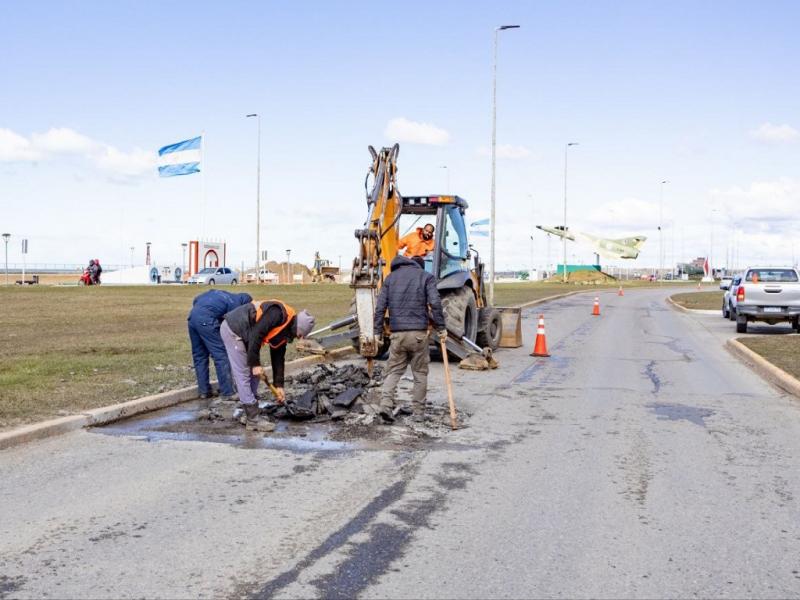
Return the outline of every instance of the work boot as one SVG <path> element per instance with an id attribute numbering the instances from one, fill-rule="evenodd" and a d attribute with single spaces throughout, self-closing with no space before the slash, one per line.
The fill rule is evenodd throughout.
<path id="1" fill-rule="evenodd" d="M 385 423 L 394 423 L 395 419 L 393 412 L 393 408 L 389 406 L 381 406 L 378 413 Z"/>
<path id="2" fill-rule="evenodd" d="M 255 424 L 258 420 L 260 414 L 260 410 L 257 404 L 253 403 L 249 404 L 242 404 L 241 406 L 244 411 L 244 413 L 239 421 L 244 425 L 251 425 Z"/>
<path id="3" fill-rule="evenodd" d="M 198 399 L 209 399 L 214 397 L 218 394 L 212 390 L 206 393 L 200 393 L 198 397 L 200 398 Z"/>

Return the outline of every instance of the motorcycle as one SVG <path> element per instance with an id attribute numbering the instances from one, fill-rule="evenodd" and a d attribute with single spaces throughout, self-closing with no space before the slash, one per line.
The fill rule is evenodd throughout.
<path id="1" fill-rule="evenodd" d="M 93 282 L 91 274 L 88 268 L 85 268 L 82 275 L 79 279 L 78 285 L 82 286 L 99 285 Z"/>

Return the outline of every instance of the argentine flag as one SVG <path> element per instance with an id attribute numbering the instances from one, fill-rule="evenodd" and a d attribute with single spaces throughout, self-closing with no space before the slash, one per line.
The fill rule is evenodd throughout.
<path id="1" fill-rule="evenodd" d="M 489 237 L 489 232 L 486 228 L 490 225 L 490 219 L 486 218 L 470 223 L 470 235 L 476 237 Z"/>
<path id="2" fill-rule="evenodd" d="M 202 135 L 198 137 L 173 144 L 163 147 L 158 151 L 159 156 L 158 163 L 159 176 L 164 177 L 168 177 L 193 174 L 200 171 L 202 140 Z"/>

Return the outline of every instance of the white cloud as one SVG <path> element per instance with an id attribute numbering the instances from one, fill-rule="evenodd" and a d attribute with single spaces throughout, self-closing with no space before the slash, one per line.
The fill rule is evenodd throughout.
<path id="1" fill-rule="evenodd" d="M 8 129 L 0 128 L 0 162 L 33 161 L 40 158 L 39 152 L 35 149 L 30 141 L 24 137 Z"/>
<path id="2" fill-rule="evenodd" d="M 54 160 L 59 157 L 71 155 L 81 157 L 97 168 L 115 175 L 128 178 L 142 175 L 154 171 L 156 163 L 155 153 L 135 148 L 128 153 L 108 144 L 88 137 L 70 128 L 52 128 L 44 133 L 32 133 L 29 139 L 8 129 L 0 129 L 0 162 L 34 161 L 47 159 Z"/>
<path id="3" fill-rule="evenodd" d="M 43 134 L 35 133 L 31 136 L 32 145 L 44 152 L 56 154 L 63 153 L 84 153 L 89 152 L 101 145 L 97 142 L 69 128 L 52 128 Z"/>
<path id="4" fill-rule="evenodd" d="M 745 188 L 736 186 L 723 190 L 712 190 L 711 194 L 715 205 L 719 206 L 722 216 L 735 225 L 749 220 L 748 228 L 759 227 L 763 230 L 779 230 L 787 228 L 796 228 L 799 216 L 798 209 L 800 202 L 800 181 L 786 177 L 770 181 L 755 181 Z"/>
<path id="5" fill-rule="evenodd" d="M 413 121 L 400 117 L 391 119 L 387 124 L 384 135 L 392 141 L 403 142 L 440 146 L 448 143 L 450 136 L 447 131 L 432 124 Z"/>
<path id="6" fill-rule="evenodd" d="M 533 153 L 527 147 L 519 145 L 504 144 L 496 145 L 496 156 L 500 159 L 504 159 L 517 160 L 532 157 Z M 486 147 L 479 147 L 477 150 L 477 154 L 481 156 L 490 156 L 491 154 L 490 148 Z"/>
<path id="7" fill-rule="evenodd" d="M 757 140 L 768 143 L 788 143 L 796 141 L 800 136 L 800 132 L 794 128 L 787 124 L 775 125 L 769 122 L 765 122 L 756 129 L 750 132 L 751 137 Z"/>

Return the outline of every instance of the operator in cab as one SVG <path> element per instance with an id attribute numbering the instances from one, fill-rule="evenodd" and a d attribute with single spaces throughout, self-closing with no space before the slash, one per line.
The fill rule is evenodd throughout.
<path id="1" fill-rule="evenodd" d="M 280 404 L 285 400 L 284 383 L 284 372 L 286 348 L 288 343 L 306 336 L 312 331 L 315 323 L 314 317 L 305 310 L 298 312 L 291 306 L 278 300 L 262 300 L 242 305 L 227 313 L 220 328 L 220 333 L 229 359 L 231 370 L 239 395 L 240 403 L 248 421 L 255 421 L 260 414 L 256 394 L 263 371 L 260 356 L 262 346 L 269 346 L 274 385 L 277 389 L 277 400 Z"/>
<path id="2" fill-rule="evenodd" d="M 402 237 L 399 242 L 398 248 L 401 250 L 405 249 L 404 256 L 409 258 L 418 257 L 424 257 L 434 250 L 434 233 L 435 229 L 432 224 L 427 224 L 423 227 L 419 227 L 414 231 Z"/>

